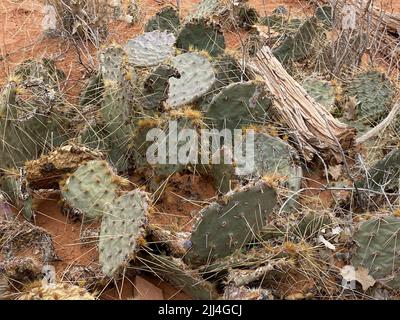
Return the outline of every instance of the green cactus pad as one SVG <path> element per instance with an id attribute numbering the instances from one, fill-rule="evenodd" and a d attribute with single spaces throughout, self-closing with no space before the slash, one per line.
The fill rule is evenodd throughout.
<path id="1" fill-rule="evenodd" d="M 212 176 L 214 185 L 217 191 L 222 194 L 226 193 L 232 189 L 232 180 L 236 179 L 234 163 L 230 163 L 225 160 L 225 152 L 232 160 L 232 150 L 228 148 L 223 147 L 215 152 L 220 152 L 220 164 L 210 164 L 210 175 Z"/>
<path id="2" fill-rule="evenodd" d="M 230 130 L 237 129 L 250 124 L 263 124 L 269 117 L 269 109 L 272 105 L 272 101 L 264 90 L 263 85 L 252 81 L 253 82 L 237 83 L 229 85 L 222 90 L 219 94 L 214 97 L 205 113 L 205 119 L 215 128 L 220 130 L 225 128 Z"/>
<path id="3" fill-rule="evenodd" d="M 329 110 L 335 104 L 336 96 L 335 89 L 330 82 L 322 80 L 316 79 L 307 79 L 301 83 L 301 84 L 308 94 L 315 99 L 315 101 L 319 103 L 325 107 Z"/>
<path id="4" fill-rule="evenodd" d="M 280 46 L 273 50 L 273 53 L 278 60 L 282 63 L 285 63 L 290 61 L 294 61 L 294 62 L 302 60 L 308 57 L 310 53 L 313 49 L 313 41 L 316 39 L 319 32 L 318 26 L 316 18 L 311 18 L 302 24 L 301 26 L 295 34 L 288 36 L 288 38 L 282 42 Z"/>
<path id="5" fill-rule="evenodd" d="M 148 21 L 145 27 L 145 32 L 149 32 L 157 30 L 162 31 L 168 31 L 175 34 L 178 32 L 180 25 L 180 21 L 178 13 L 172 6 L 166 6 L 153 17 Z"/>
<path id="6" fill-rule="evenodd" d="M 376 124 L 380 119 L 386 115 L 395 96 L 395 89 L 388 78 L 382 73 L 375 71 L 367 71 L 369 72 L 362 73 L 356 76 L 353 80 L 349 82 L 345 89 L 346 96 L 352 96 L 356 97 L 357 103 L 358 121 L 367 124 Z"/>
<path id="7" fill-rule="evenodd" d="M 127 59 L 127 55 L 123 48 L 117 45 L 112 45 L 105 48 L 100 54 L 99 61 L 100 59 L 100 70 L 102 77 L 104 81 L 118 81 L 122 80 L 122 73 L 121 69 L 123 68 L 124 64 Z"/>
<path id="8" fill-rule="evenodd" d="M 166 101 L 168 97 L 169 85 L 169 79 L 173 77 L 175 78 L 179 77 L 178 71 L 174 68 L 168 65 L 159 65 L 146 79 L 143 85 L 143 89 L 141 93 L 140 102 L 144 109 L 150 110 L 151 109 L 158 109 L 162 107 L 162 103 Z"/>
<path id="9" fill-rule="evenodd" d="M 266 176 L 275 177 L 279 183 L 281 192 L 280 193 L 281 200 L 286 202 L 283 210 L 288 210 L 296 205 L 296 197 L 292 197 L 301 187 L 301 183 L 303 175 L 301 166 L 297 165 L 299 161 L 299 156 L 296 150 L 287 143 L 279 138 L 271 136 L 265 133 L 255 132 L 254 139 L 254 156 L 252 160 L 254 163 L 254 168 L 248 168 L 238 163 L 236 167 L 235 174 L 242 178 L 261 177 Z"/>
<path id="10" fill-rule="evenodd" d="M 244 5 L 239 8 L 237 15 L 238 26 L 240 27 L 249 29 L 258 22 L 259 18 L 259 14 L 258 16 L 257 10 L 247 5 Z"/>
<path id="11" fill-rule="evenodd" d="M 317 68 L 325 69 L 335 75 L 340 75 L 345 72 L 352 70 L 361 63 L 360 54 L 364 52 L 368 46 L 368 35 L 365 33 L 356 32 L 352 34 L 343 33 L 332 43 L 328 43 L 324 46 L 322 54 L 318 55 L 316 58 Z M 335 51 L 331 49 L 335 47 Z M 340 60 L 336 58 L 340 56 Z"/>
<path id="12" fill-rule="evenodd" d="M 400 167 L 400 149 L 394 149 L 381 160 L 374 164 L 368 171 L 369 176 L 367 180 L 365 180 L 360 183 L 360 187 L 372 190 L 378 191 L 382 191 L 382 186 L 386 191 L 390 191 L 397 192 L 399 189 Z"/>
<path id="13" fill-rule="evenodd" d="M 233 83 L 237 83 L 243 81 L 247 81 L 248 79 L 243 69 L 237 59 L 231 55 L 225 53 L 213 59 L 212 63 L 215 71 L 216 76 L 216 80 L 211 90 L 201 98 L 201 109 L 205 111 L 212 100 L 212 98 L 216 95 L 225 87 Z"/>
<path id="14" fill-rule="evenodd" d="M 41 152 L 46 151 L 51 147 L 59 145 L 68 139 L 66 128 L 67 125 L 65 117 L 60 114 L 55 108 L 58 102 L 55 96 L 53 95 L 54 91 L 39 79 L 31 79 L 19 84 L 12 82 L 8 83 L 0 94 L 0 169 L 7 169 L 15 167 L 22 166 L 25 161 L 34 159 L 39 156 Z"/>
<path id="15" fill-rule="evenodd" d="M 113 45 L 105 49 L 100 56 L 101 70 L 104 82 L 104 87 L 103 98 L 100 112 L 103 120 L 106 125 L 104 129 L 107 134 L 104 139 L 109 158 L 119 171 L 126 171 L 130 165 L 129 156 L 130 152 L 128 140 L 133 130 L 130 120 L 131 114 L 133 111 L 133 91 L 136 74 L 133 68 L 127 61 L 127 55 L 121 47 Z"/>
<path id="16" fill-rule="evenodd" d="M 149 271 L 160 277 L 184 292 L 192 298 L 198 300 L 207 300 L 216 299 L 218 295 L 213 284 L 202 278 L 196 271 L 192 270 L 182 262 L 182 260 L 169 256 L 155 254 L 149 252 L 138 259 L 142 265 L 140 269 Z"/>
<path id="17" fill-rule="evenodd" d="M 218 25 L 208 23 L 206 20 L 196 20 L 188 22 L 184 25 L 179 34 L 177 38 L 176 47 L 187 51 L 193 49 L 200 51 L 206 51 L 212 56 L 217 56 L 223 53 L 225 49 L 225 39 L 223 34 Z"/>
<path id="18" fill-rule="evenodd" d="M 16 76 L 21 78 L 24 82 L 31 79 L 38 79 L 42 80 L 44 84 L 48 85 L 54 88 L 57 88 L 60 82 L 66 78 L 64 72 L 56 68 L 54 60 L 45 58 L 41 61 L 27 60 L 17 66 L 14 72 Z"/>
<path id="19" fill-rule="evenodd" d="M 233 192 L 226 195 L 226 200 L 219 203 L 213 203 L 201 211 L 198 222 L 190 238 L 191 248 L 185 256 L 185 259 L 189 265 L 196 266 L 206 265 L 216 259 L 225 257 L 240 249 L 249 242 L 259 233 L 266 222 L 267 217 L 272 211 L 276 203 L 276 192 L 265 181 L 261 180 L 255 183 L 252 183 L 236 192 Z"/>
<path id="20" fill-rule="evenodd" d="M 188 20 L 199 19 L 207 19 L 214 15 L 218 15 L 218 14 L 223 8 L 222 2 L 219 0 L 202 0 L 195 8 L 191 14 L 189 15 Z"/>
<path id="21" fill-rule="evenodd" d="M 140 248 L 140 242 L 144 234 L 144 228 L 147 223 L 147 217 L 149 204 L 147 194 L 139 189 L 121 195 L 106 206 L 106 212 L 103 216 L 101 226 L 99 245 L 99 261 L 102 266 L 103 273 L 110 277 L 114 276 L 124 267 Z"/>
<path id="22" fill-rule="evenodd" d="M 284 177 L 284 186 L 296 192 L 300 187 L 300 183 L 302 175 L 301 167 L 295 164 L 299 160 L 299 156 L 296 150 L 280 138 L 274 137 L 264 133 L 255 132 L 254 139 L 254 161 L 255 169 L 252 174 L 255 176 L 262 177 L 266 175 L 276 175 L 280 177 Z M 237 166 L 236 173 L 240 175 L 245 175 L 246 172 Z"/>
<path id="23" fill-rule="evenodd" d="M 28 220 L 32 220 L 34 213 L 32 209 L 32 196 L 27 188 L 27 184 L 26 179 L 22 180 L 20 175 L 5 175 L 0 178 L 0 196 L 3 192 L 7 197 L 7 201 L 13 205 L 19 210 L 21 210 L 24 216 Z"/>
<path id="24" fill-rule="evenodd" d="M 126 52 L 128 53 L 129 61 L 133 66 L 147 67 L 157 65 L 172 57 L 175 50 L 174 45 L 176 40 L 174 35 L 171 33 L 157 31 L 148 32 L 128 41 L 125 47 Z"/>
<path id="25" fill-rule="evenodd" d="M 169 78 L 169 94 L 166 103 L 172 107 L 179 107 L 191 103 L 199 98 L 211 89 L 216 80 L 214 70 L 207 57 L 199 53 L 185 53 L 172 58 L 171 65 L 177 69 L 180 75 L 180 79 L 174 78 Z"/>
<path id="26" fill-rule="evenodd" d="M 325 25 L 330 28 L 333 24 L 333 10 L 332 6 L 328 5 L 324 5 L 318 7 L 315 12 L 315 17 Z"/>
<path id="27" fill-rule="evenodd" d="M 98 73 L 91 77 L 88 81 L 84 89 L 81 94 L 80 101 L 80 105 L 82 106 L 93 105 L 97 105 L 101 100 L 101 98 L 103 90 L 103 83 L 102 78 L 100 73 Z"/>
<path id="28" fill-rule="evenodd" d="M 399 271 L 400 263 L 398 246 L 399 242 L 400 218 L 392 216 L 388 216 L 380 218 L 374 218 L 362 223 L 354 235 L 354 239 L 358 247 L 352 259 L 352 265 L 355 267 L 364 267 L 368 269 L 371 276 L 376 280 L 394 289 L 400 289 L 400 276 Z"/>
<path id="29" fill-rule="evenodd" d="M 78 168 L 67 180 L 61 190 L 64 201 L 70 206 L 79 210 L 84 215 L 85 221 L 95 219 L 101 217 L 105 211 L 107 203 L 111 203 L 116 195 L 118 185 L 113 181 L 114 173 L 106 161 L 93 160 L 95 161 L 90 161 Z"/>

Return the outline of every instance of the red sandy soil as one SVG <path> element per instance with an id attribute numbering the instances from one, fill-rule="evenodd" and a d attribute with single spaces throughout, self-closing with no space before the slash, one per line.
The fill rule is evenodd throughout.
<path id="1" fill-rule="evenodd" d="M 0 86 L 6 82 L 14 67 L 26 59 L 48 57 L 55 59 L 57 66 L 67 74 L 67 80 L 64 84 L 64 90 L 71 100 L 76 99 L 88 73 L 79 61 L 78 51 L 84 63 L 95 66 L 96 61 L 90 61 L 87 57 L 87 52 L 74 46 L 71 42 L 58 38 L 47 38 L 42 35 L 41 21 L 43 16 L 42 11 L 42 1 L 36 0 L 0 0 Z M 210 182 L 201 177 L 190 175 L 175 175 L 170 180 L 162 196 L 155 206 L 155 210 L 152 220 L 161 226 L 178 231 L 189 231 L 194 215 L 215 195 L 215 191 Z M 58 196 L 52 196 L 47 199 L 38 201 L 36 223 L 50 232 L 53 236 L 56 252 L 60 259 L 55 265 L 59 276 L 71 265 L 86 265 L 97 264 L 98 254 L 94 244 L 81 244 L 80 235 L 82 226 L 80 222 L 69 221 L 67 217 L 61 213 Z M 184 299 L 188 297 L 155 277 L 145 277 L 136 278 L 132 277 L 116 284 L 116 288 L 103 292 L 101 299 L 130 299 L 134 297 L 140 299 Z M 285 5 L 294 15 L 311 13 L 308 1 L 292 0 L 250 0 L 250 5 L 256 8 L 261 15 L 269 14 L 279 5 Z M 111 24 L 109 38 L 106 42 L 124 43 L 142 31 L 143 25 L 130 26 L 122 22 L 115 22 Z M 145 12 L 142 21 L 145 21 L 170 1 L 141 0 L 142 7 Z M 240 39 L 245 33 L 226 32 L 227 45 L 230 50 L 240 47 Z M 400 12 L 400 1 L 394 0 L 381 2 L 382 7 L 386 10 Z M 185 16 L 198 0 L 191 1 L 182 0 L 182 12 Z M 323 206 L 327 205 L 331 199 L 328 192 L 318 193 Z M 319 182 L 322 178 L 313 175 L 308 185 L 312 187 L 319 187 Z M 89 45 L 89 52 L 91 56 L 96 57 L 96 49 Z"/>
<path id="2" fill-rule="evenodd" d="M 158 202 L 155 205 L 155 211 L 151 219 L 151 223 L 168 230 L 172 230 L 178 232 L 191 230 L 193 225 L 195 216 L 203 207 L 209 203 L 216 194 L 216 192 L 210 180 L 202 176 L 196 175 L 182 175 L 178 173 L 169 179 L 168 183 Z"/>

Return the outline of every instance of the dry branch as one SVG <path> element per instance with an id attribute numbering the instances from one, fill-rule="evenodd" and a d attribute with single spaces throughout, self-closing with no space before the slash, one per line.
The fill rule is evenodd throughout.
<path id="1" fill-rule="evenodd" d="M 364 31 L 369 35 L 370 49 L 371 53 L 374 54 L 379 53 L 390 66 L 400 66 L 400 53 L 399 42 L 400 20 L 400 15 L 384 11 L 372 5 L 372 1 L 362 1 L 358 0 L 352 1 L 344 0 L 340 0 L 335 3 L 335 8 L 338 13 L 341 12 L 346 4 L 353 4 L 357 15 L 357 28 Z"/>
<path id="2" fill-rule="evenodd" d="M 280 63 L 273 55 L 269 47 L 264 46 L 247 65 L 251 73 L 257 78 L 262 78 L 264 81 L 268 90 L 273 94 L 277 111 L 284 122 L 295 134 L 294 138 L 297 143 L 299 151 L 302 152 L 306 160 L 312 160 L 314 154 L 319 152 L 324 159 L 329 160 L 333 157 L 338 162 L 343 162 L 342 150 L 347 150 L 353 147 L 354 143 L 355 129 L 343 124 L 333 117 L 323 106 L 319 104 L 304 90 L 302 86 L 289 75 Z"/>
<path id="3" fill-rule="evenodd" d="M 400 103 L 397 103 L 392 109 L 386 118 L 376 126 L 358 138 L 356 140 L 356 144 L 361 144 L 374 137 L 378 135 L 384 131 L 397 117 L 399 113 L 400 109 Z"/>

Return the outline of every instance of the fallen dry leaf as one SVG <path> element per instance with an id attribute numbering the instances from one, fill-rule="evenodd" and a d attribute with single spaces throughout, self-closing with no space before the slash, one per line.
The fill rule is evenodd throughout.
<path id="1" fill-rule="evenodd" d="M 363 267 L 359 267 L 356 271 L 356 280 L 361 284 L 364 291 L 366 291 L 366 290 L 374 285 L 376 281 L 375 280 L 372 276 L 369 275 L 369 270 Z"/>
<path id="2" fill-rule="evenodd" d="M 376 281 L 373 277 L 369 275 L 369 270 L 363 267 L 358 267 L 356 271 L 353 266 L 349 265 L 345 265 L 340 271 L 341 274 L 344 280 L 348 282 L 352 281 L 356 281 L 360 283 L 362 287 L 362 288 L 365 292 L 366 290 L 374 285 Z"/>
<path id="3" fill-rule="evenodd" d="M 329 166 L 328 170 L 328 174 L 332 177 L 333 180 L 337 181 L 340 177 L 342 173 L 342 165 L 339 164 L 334 166 Z"/>

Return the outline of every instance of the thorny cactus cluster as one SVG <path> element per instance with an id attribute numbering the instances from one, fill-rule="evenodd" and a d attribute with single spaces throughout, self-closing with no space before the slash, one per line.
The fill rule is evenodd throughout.
<path id="1" fill-rule="evenodd" d="M 393 194 L 399 191 L 399 150 L 395 149 L 375 164 L 369 166 L 362 161 L 362 169 L 330 163 L 323 165 L 328 185 L 313 190 L 338 192 L 336 205 L 316 213 L 309 204 L 309 196 L 301 193 L 309 181 L 311 167 L 304 163 L 295 133 L 280 120 L 274 97 L 265 84 L 246 70 L 242 55 L 250 58 L 260 45 L 268 44 L 277 59 L 304 89 L 306 94 L 338 118 L 363 130 L 373 127 L 389 113 L 396 95 L 396 87 L 386 75 L 374 70 L 343 72 L 341 76 L 345 81 L 333 80 L 329 76 L 333 66 L 328 63 L 329 49 L 327 34 L 334 26 L 331 6 L 318 7 L 313 18 L 292 17 L 284 7 L 278 7 L 270 16 L 262 17 L 244 1 L 203 0 L 184 20 L 175 8 L 167 5 L 146 22 L 144 32 L 121 45 L 114 44 L 101 47 L 98 52 L 99 67 L 83 89 L 77 106 L 71 107 L 64 97 L 59 84 L 66 77 L 50 60 L 28 61 L 18 66 L 0 95 L 0 298 L 35 299 L 94 299 L 105 279 L 117 279 L 128 272 L 155 274 L 195 299 L 293 299 L 335 297 L 343 294 L 339 267 L 332 268 L 333 264 L 354 268 L 356 286 L 352 287 L 352 297 L 366 293 L 372 296 L 383 287 L 387 290 L 398 289 L 398 273 L 400 266 L 396 242 L 400 224 Z M 254 149 L 250 156 L 255 170 L 246 171 L 235 162 L 215 164 L 149 163 L 146 152 L 149 146 L 147 135 L 154 128 L 166 132 L 171 120 L 176 120 L 179 130 L 191 129 L 198 132 L 205 129 L 254 131 Z M 37 227 L 34 201 L 43 191 L 59 190 L 63 212 L 81 221 L 81 240 L 86 233 L 97 250 L 99 270 L 75 265 L 66 270 L 69 279 L 76 279 L 73 267 L 93 276 L 89 290 L 70 284 L 43 285 L 39 269 L 57 260 L 53 237 L 43 228 Z M 211 201 L 192 201 L 202 209 L 195 213 L 185 229 L 156 224 L 161 195 L 171 176 L 199 175 L 210 181 L 216 193 Z M 65 31 L 87 38 L 104 32 L 106 13 L 86 11 L 91 1 L 64 1 L 70 3 L 67 13 L 61 4 L 55 5 Z M 251 30 L 243 53 L 227 51 L 224 32 L 233 26 Z M 362 216 L 362 200 L 391 208 L 393 213 Z M 364 267 L 377 284 L 366 285 L 357 275 Z M 124 15 L 120 2 L 114 1 L 113 14 L 117 19 Z M 351 66 L 355 57 L 344 52 L 344 65 Z M 140 9 L 132 2 L 126 10 L 132 16 Z M 231 150 L 222 147 L 215 151 L 226 157 Z M 24 243 L 28 243 L 35 253 L 23 252 Z M 140 187 L 129 178 L 132 174 L 143 183 Z M 20 210 L 25 218 L 15 217 L 15 210 Z M 350 180 L 343 179 L 345 166 Z M 353 40 L 349 45 L 358 46 L 360 41 Z M 98 0 L 98 10 L 106 10 Z M 168 157 L 178 156 L 171 150 Z M 178 147 L 185 144 L 177 140 Z"/>

